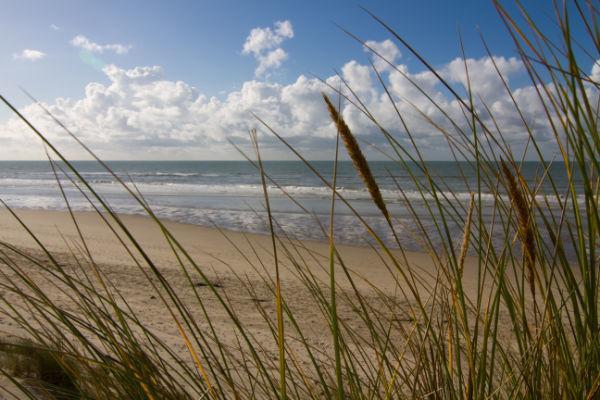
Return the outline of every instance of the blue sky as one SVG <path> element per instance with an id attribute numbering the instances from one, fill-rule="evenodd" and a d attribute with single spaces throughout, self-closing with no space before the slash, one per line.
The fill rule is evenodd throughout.
<path id="1" fill-rule="evenodd" d="M 19 101 L 18 85 L 25 86 L 43 100 L 80 95 L 86 83 L 103 78 L 101 73 L 82 63 L 77 50 L 68 43 L 75 36 L 81 34 L 99 43 L 125 43 L 134 46 L 126 56 L 107 55 L 102 58 L 128 68 L 143 65 L 162 65 L 170 78 L 184 80 L 211 95 L 234 88 L 253 77 L 254 60 L 241 54 L 242 45 L 251 28 L 270 25 L 279 20 L 291 20 L 296 36 L 285 45 L 291 56 L 285 66 L 285 71 L 277 76 L 278 80 L 289 81 L 301 74 L 313 73 L 324 77 L 360 51 L 360 46 L 343 33 L 335 24 L 339 24 L 366 39 L 375 40 L 387 38 L 388 34 L 361 9 L 360 5 L 383 17 L 435 63 L 442 63 L 460 54 L 457 31 L 460 26 L 470 55 L 479 56 L 484 54 L 477 35 L 478 27 L 499 54 L 511 55 L 514 47 L 506 35 L 491 1 L 472 0 L 458 1 L 377 1 L 361 3 L 349 1 L 314 2 L 306 1 L 125 1 L 8 1 L 0 18 L 6 37 L 0 44 L 2 74 L 0 84 L 5 94 Z M 24 48 L 39 49 L 48 54 L 43 62 L 32 64 L 14 62 L 12 55 Z M 49 27 L 53 24 L 61 29 L 56 32 Z"/>
<path id="2" fill-rule="evenodd" d="M 160 66 L 160 78 L 151 79 L 172 82 L 181 82 L 208 100 L 212 97 L 225 101 L 249 82 L 285 86 L 297 82 L 299 76 L 328 78 L 352 60 L 361 65 L 367 64 L 368 54 L 335 25 L 340 24 L 364 39 L 380 42 L 391 36 L 361 9 L 361 5 L 383 18 L 427 57 L 434 66 L 442 68 L 460 55 L 457 29 L 462 32 L 468 56 L 476 60 L 486 56 L 479 37 L 480 30 L 498 57 L 515 57 L 514 46 L 504 29 L 491 1 L 368 1 L 361 3 L 342 1 L 87 1 L 42 1 L 22 0 L 5 2 L 0 21 L 5 36 L 0 45 L 0 92 L 21 108 L 30 103 L 18 88 L 22 86 L 48 105 L 55 105 L 57 97 L 74 101 L 86 99 L 86 86 L 95 82 L 107 86 L 114 82 L 104 68 L 111 65 L 123 71 L 130 71 L 137 67 Z M 276 36 L 277 21 L 289 22 L 290 31 L 270 47 L 253 52 L 242 50 L 253 28 L 269 30 Z M 170 134 L 178 136 L 177 127 L 167 127 L 164 132 L 151 138 L 157 146 L 171 147 L 170 154 L 148 152 L 147 157 L 180 157 L 176 144 L 165 140 Z M 552 27 L 550 1 L 525 1 L 545 27 Z M 401 48 L 398 61 L 414 74 L 424 70 L 407 51 Z M 282 49 L 270 67 L 257 74 L 260 57 L 264 57 L 275 49 Z M 525 81 L 525 75 L 516 68 L 510 82 L 518 86 Z M 0 112 L 0 123 L 9 119 L 11 115 L 4 108 Z M 74 39 L 82 36 L 88 45 L 76 45 Z M 199 138 L 203 146 L 216 138 Z M 115 136 L 125 144 L 120 132 Z M 118 157 L 128 157 L 124 149 Z M 188 137 L 180 143 L 192 143 Z M 100 50 L 90 50 L 93 44 Z M 73 112 L 64 112 L 74 118 Z M 109 136 L 103 143 L 112 141 Z"/>

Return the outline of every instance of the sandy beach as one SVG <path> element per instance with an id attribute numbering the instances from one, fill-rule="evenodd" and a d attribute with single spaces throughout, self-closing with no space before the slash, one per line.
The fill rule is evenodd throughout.
<path id="1" fill-rule="evenodd" d="M 261 258 L 271 257 L 271 238 L 265 235 L 222 230 L 195 225 L 164 221 L 165 225 L 199 265 L 217 276 L 226 277 L 233 271 L 251 278 L 258 272 L 250 265 L 257 263 L 257 256 Z M 69 253 L 75 244 L 80 242 L 75 226 L 67 211 L 13 210 L 50 252 Z M 124 271 L 134 267 L 135 263 L 100 216 L 93 212 L 74 212 L 80 228 L 96 263 L 122 267 Z M 373 248 L 365 246 L 337 245 L 338 250 L 348 267 L 358 278 L 357 283 L 362 290 L 374 286 L 385 292 L 393 291 L 396 285 L 381 260 L 380 256 Z M 136 215 L 120 215 L 121 219 L 158 266 L 166 270 L 179 268 L 169 245 L 156 223 L 148 217 Z M 3 209 L 0 213 L 0 240 L 18 247 L 39 250 L 39 247 L 17 220 Z M 318 277 L 324 280 L 329 276 L 323 269 L 328 263 L 328 243 L 302 240 L 303 245 L 307 263 Z M 435 276 L 436 270 L 431 257 L 425 253 L 407 252 L 407 257 L 412 267 L 421 269 L 424 274 Z M 293 285 L 296 277 L 288 268 L 282 268 L 282 279 Z M 371 284 L 365 284 L 360 277 L 368 280 Z M 395 255 L 400 259 L 400 251 L 394 251 Z M 348 284 L 341 280 L 341 286 Z"/>
<path id="2" fill-rule="evenodd" d="M 247 234 L 165 221 L 165 225 L 180 242 L 225 297 L 246 326 L 263 346 L 276 360 L 276 344 L 266 320 L 275 318 L 275 300 L 270 281 L 274 276 L 270 236 Z M 99 265 L 104 277 L 117 289 L 147 327 L 177 353 L 185 357 L 187 351 L 174 323 L 136 264 L 98 214 L 78 211 L 75 215 L 94 261 Z M 293 259 L 303 259 L 317 284 L 326 287 L 328 280 L 328 243 L 302 241 L 302 245 L 283 240 L 278 247 L 282 267 L 281 276 L 283 294 L 308 340 L 317 348 L 327 349 L 331 348 L 331 333 L 323 312 L 310 294 L 304 277 L 293 266 L 287 251 L 294 254 Z M 339 246 L 338 251 L 350 270 L 356 287 L 375 310 L 380 302 L 397 299 L 397 306 L 385 309 L 395 310 L 394 320 L 410 326 L 413 318 L 408 314 L 407 299 L 399 294 L 404 288 L 398 286 L 390 271 L 373 248 L 359 246 Z M 52 211 L 14 210 L 18 215 L 50 252 L 75 274 L 79 274 L 71 252 L 84 259 L 82 245 L 68 212 Z M 132 215 L 120 215 L 123 221 L 182 299 L 194 303 L 194 294 L 168 244 L 156 223 L 147 217 Z M 234 346 L 236 342 L 234 326 L 230 318 L 197 274 L 192 273 L 192 279 L 204 302 L 219 337 Z M 0 214 L 0 241 L 43 257 L 40 248 L 15 218 L 4 209 Z M 337 270 L 340 293 L 339 318 L 357 334 L 367 334 L 366 328 L 356 313 L 349 281 L 344 276 L 342 268 L 337 264 Z M 47 275 L 32 268 L 31 275 L 44 291 L 67 309 L 76 309 Z M 428 254 L 410 253 L 406 255 L 413 268 L 421 269 L 423 278 L 430 274 L 432 283 L 437 271 Z M 22 336 L 24 332 L 5 317 L 0 317 L 0 328 L 4 335 Z M 198 309 L 197 314 L 202 326 L 209 327 Z M 0 264 L 4 272 L 11 275 L 6 265 Z M 3 293 L 9 301 L 15 294 Z M 296 334 L 290 328 L 288 335 Z M 301 355 L 302 362 L 309 362 Z"/>

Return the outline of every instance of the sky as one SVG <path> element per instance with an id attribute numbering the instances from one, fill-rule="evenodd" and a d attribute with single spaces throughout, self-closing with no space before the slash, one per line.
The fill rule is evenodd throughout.
<path id="1" fill-rule="evenodd" d="M 460 87 L 464 82 L 464 64 L 461 58 L 459 31 L 463 41 L 475 89 L 486 103 L 493 104 L 516 145 L 525 138 L 516 125 L 514 111 L 508 111 L 508 98 L 481 41 L 480 33 L 489 44 L 496 65 L 523 102 L 529 102 L 533 93 L 523 66 L 491 0 L 436 1 L 249 1 L 66 1 L 5 0 L 0 20 L 4 35 L 0 45 L 0 93 L 10 101 L 72 159 L 86 158 L 84 154 L 20 89 L 27 90 L 104 159 L 239 159 L 229 140 L 247 146 L 249 129 L 258 128 L 267 158 L 284 159 L 292 157 L 255 118 L 260 117 L 312 159 L 331 159 L 335 133 L 320 96 L 327 88 L 320 80 L 340 86 L 339 74 L 371 108 L 387 129 L 401 137 L 406 136 L 369 63 L 373 61 L 401 111 L 405 110 L 412 131 L 430 159 L 448 159 L 451 153 L 441 145 L 440 135 L 402 99 L 407 99 L 428 115 L 436 117 L 434 108 L 397 71 L 344 32 L 344 28 L 368 43 L 396 67 L 424 87 L 450 109 L 453 101 L 418 60 L 360 7 L 364 7 L 385 20 L 432 64 L 446 79 Z M 0 108 L 0 159 L 37 159 L 45 157 L 39 141 L 6 107 Z M 383 143 L 380 133 L 350 104 L 343 104 L 343 114 L 356 135 L 375 144 Z M 531 0 L 523 2 L 544 28 L 553 29 L 551 1 Z M 528 117 L 535 122 L 542 110 L 530 104 Z M 505 1 L 509 11 L 517 12 L 512 1 Z M 540 138 L 548 134 L 540 122 Z"/>

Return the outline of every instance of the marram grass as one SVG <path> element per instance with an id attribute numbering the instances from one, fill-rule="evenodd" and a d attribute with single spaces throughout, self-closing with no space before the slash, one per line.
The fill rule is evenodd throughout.
<path id="1" fill-rule="evenodd" d="M 356 139 L 350 129 L 329 99 L 324 93 L 323 97 L 332 120 L 336 124 L 339 134 L 342 139 L 349 156 L 369 192 L 374 203 L 388 221 L 391 219 L 378 185 L 372 173 L 368 163 Z"/>
<path id="2" fill-rule="evenodd" d="M 464 118 L 452 119 L 452 114 L 407 75 L 406 79 L 445 119 L 435 120 L 408 99 L 395 99 L 373 65 L 374 72 L 398 116 L 397 124 L 406 135 L 402 140 L 381 124 L 348 83 L 328 94 L 356 107 L 384 136 L 388 147 L 378 149 L 407 173 L 425 205 L 434 230 L 425 228 L 423 218 L 405 196 L 406 189 L 398 184 L 398 197 L 404 198 L 411 229 L 407 231 L 388 208 L 356 137 L 327 95 L 323 96 L 335 129 L 373 201 L 394 231 L 412 235 L 435 268 L 432 274 L 411 261 L 398 240 L 393 249 L 336 188 L 337 167 L 330 179 L 324 176 L 259 115 L 256 119 L 332 190 L 330 227 L 314 224 L 329 239 L 329 255 L 313 254 L 305 243 L 288 237 L 270 211 L 267 181 L 284 191 L 262 168 L 257 134 L 252 135 L 256 155 L 244 154 L 262 177 L 271 242 L 270 249 L 259 249 L 249 240 L 244 248 L 219 231 L 255 273 L 254 279 L 238 274 L 234 265 L 222 265 L 229 274 L 225 285 L 218 285 L 155 214 L 135 187 L 124 182 L 62 123 L 54 120 L 120 183 L 162 232 L 180 269 L 164 271 L 128 226 L 56 147 L 4 97 L 0 98 L 46 145 L 59 188 L 68 183 L 80 191 L 123 247 L 136 274 L 162 308 L 184 350 L 176 351 L 143 323 L 144 313 L 129 300 L 124 282 L 116 280 L 110 266 L 97 263 L 80 228 L 77 213 L 68 213 L 78 232 L 68 254 L 51 252 L 13 209 L 8 212 L 33 239 L 38 249 L 24 249 L 0 241 L 0 317 L 20 329 L 22 339 L 0 338 L 0 370 L 4 376 L 0 396 L 8 398 L 147 399 L 385 399 L 408 398 L 469 399 L 600 399 L 599 248 L 600 136 L 598 132 L 599 85 L 584 71 L 600 57 L 597 8 L 592 2 L 570 1 L 555 5 L 557 33 L 544 33 L 524 7 L 519 16 L 509 14 L 498 1 L 494 3 L 520 55 L 546 119 L 545 124 L 559 156 L 546 161 L 536 131 L 502 79 L 527 140 L 527 159 L 540 162 L 541 170 L 532 183 L 521 176 L 522 154 L 517 154 L 508 135 L 495 118 L 492 105 L 478 103 L 472 82 L 456 87 L 435 71 L 423 56 L 382 19 L 374 17 L 392 36 L 429 69 L 461 107 Z M 448 153 L 476 170 L 477 183 L 468 202 L 458 198 L 449 183 L 433 176 L 415 137 L 397 105 L 403 100 L 447 141 Z M 337 202 L 344 203 L 371 236 L 370 247 L 380 258 L 376 270 L 387 272 L 395 290 L 387 292 L 350 268 L 332 233 Z M 328 328 L 319 333 L 326 343 L 316 342 L 309 322 L 303 320 L 293 298 L 301 293 L 313 306 L 314 318 Z M 237 292 L 250 299 L 259 320 L 249 323 L 232 297 Z M 561 192 L 548 170 L 557 163 L 567 173 L 569 190 Z M 494 195 L 491 221 L 483 216 L 482 196 L 488 192 Z M 580 26 L 587 36 L 575 42 L 571 27 Z M 294 282 L 283 281 L 278 272 L 285 266 Z M 256 335 L 251 323 L 263 324 L 265 335 Z M 234 342 L 225 340 L 222 329 L 234 331 Z M 329 279 L 323 279 L 311 265 L 315 262 Z M 226 327 L 214 317 L 216 309 L 227 321 Z M 537 190 L 544 185 L 551 189 L 543 195 Z M 310 216 L 299 198 L 293 200 Z M 465 61 L 465 77 L 471 76 Z"/>

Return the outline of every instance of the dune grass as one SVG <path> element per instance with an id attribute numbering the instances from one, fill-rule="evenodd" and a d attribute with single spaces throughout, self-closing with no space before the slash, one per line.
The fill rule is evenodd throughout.
<path id="1" fill-rule="evenodd" d="M 342 143 L 396 240 L 390 246 L 336 188 L 336 163 L 331 177 L 324 176 L 269 123 L 256 116 L 264 131 L 272 133 L 332 191 L 330 227 L 315 224 L 329 240 L 329 257 L 317 260 L 330 279 L 323 281 L 309 266 L 303 243 L 286 236 L 269 210 L 268 181 L 282 190 L 263 169 L 257 136 L 251 135 L 257 161 L 252 161 L 262 182 L 272 247 L 260 260 L 241 254 L 257 273 L 258 281 L 249 280 L 229 268 L 237 286 L 254 298 L 264 287 L 276 302 L 276 313 L 258 300 L 254 304 L 271 337 L 268 341 L 255 336 L 225 291 L 215 285 L 208 275 L 155 214 L 135 186 L 119 177 L 58 120 L 54 119 L 134 197 L 162 232 L 193 295 L 185 301 L 165 273 L 109 204 L 54 145 L 4 97 L 0 98 L 45 144 L 60 190 L 65 179 L 81 191 L 119 241 L 170 318 L 187 352 L 185 357 L 175 351 L 144 325 L 139 313 L 90 252 L 75 213 L 70 214 L 80 236 L 70 255 L 55 255 L 22 223 L 40 249 L 25 250 L 0 242 L 0 313 L 21 329 L 27 341 L 0 349 L 11 361 L 0 364 L 4 377 L 33 399 L 38 395 L 22 382 L 15 360 L 35 353 L 41 369 L 62 373 L 58 386 L 66 386 L 69 398 L 122 399 L 247 399 L 324 398 L 381 399 L 408 398 L 481 399 L 600 398 L 599 229 L 600 152 L 598 83 L 583 71 L 600 56 L 600 36 L 595 5 L 575 1 L 555 6 L 559 38 L 550 39 L 523 8 L 519 19 L 495 3 L 535 89 L 559 156 L 554 160 L 545 160 L 535 130 L 517 102 L 512 102 L 527 138 L 527 156 L 543 166 L 533 183 L 520 174 L 525 155 L 515 155 L 502 126 L 497 125 L 491 106 L 478 99 L 470 82 L 455 88 L 393 29 L 377 16 L 372 17 L 433 73 L 459 105 L 464 118 L 456 119 L 422 88 L 405 76 L 445 119 L 433 121 L 424 110 L 414 109 L 446 140 L 449 152 L 476 171 L 477 183 L 468 202 L 457 198 L 451 187 L 431 173 L 417 142 L 397 108 L 398 123 L 407 134 L 403 141 L 387 130 L 348 85 L 329 91 L 340 99 L 337 106 L 325 95 L 325 103 Z M 412 179 L 435 225 L 432 233 L 412 206 L 400 184 L 397 190 L 411 216 L 413 230 L 438 273 L 429 277 L 411 261 L 397 236 L 398 222 L 389 211 L 358 142 L 339 112 L 341 101 L 350 102 L 372 122 L 389 144 L 383 151 Z M 369 285 L 369 277 L 354 275 L 336 246 L 333 233 L 335 203 L 344 203 L 369 233 L 373 250 L 381 256 L 378 268 L 387 269 L 396 289 L 392 294 L 373 287 L 368 295 L 356 282 Z M 305 325 L 297 316 L 278 271 L 284 263 L 293 273 L 331 331 L 331 348 L 316 346 Z M 237 341 L 233 344 L 224 341 L 207 305 L 207 293 L 200 293 L 197 278 L 227 316 Z M 548 170 L 558 163 L 569 176 L 568 191 L 561 193 Z M 65 309 L 45 292 L 40 277 L 74 305 Z M 491 222 L 483 217 L 482 196 L 489 192 L 495 196 Z M 585 26 L 587 48 L 571 36 L 571 26 Z M 378 71 L 373 70 L 394 108 L 396 103 Z M 475 289 L 464 286 L 465 273 L 476 277 Z M 359 322 L 350 323 L 339 315 L 341 306 Z M 465 258 L 472 254 L 476 268 L 465 270 Z M 551 193 L 540 193 L 541 185 L 551 188 Z M 7 389 L 3 396 L 20 396 Z M 20 215 L 4 204 L 18 221 Z M 232 251 L 244 252 L 232 242 Z"/>

